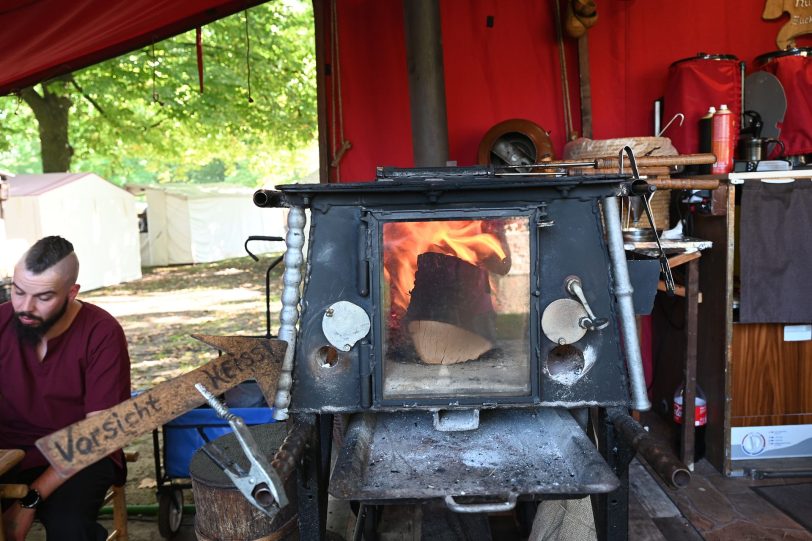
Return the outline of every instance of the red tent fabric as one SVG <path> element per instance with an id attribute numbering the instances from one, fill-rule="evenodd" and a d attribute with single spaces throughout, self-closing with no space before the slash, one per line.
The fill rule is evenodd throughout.
<path id="1" fill-rule="evenodd" d="M 461 165 L 475 164 L 479 142 L 494 124 L 512 118 L 526 118 L 548 130 L 558 158 L 566 142 L 562 81 L 552 1 L 440 0 L 450 159 Z M 763 0 L 662 0 L 655 2 L 620 0 L 598 0 L 599 21 L 588 33 L 594 139 L 652 135 L 653 102 L 665 93 L 670 63 L 699 53 L 732 54 L 749 64 L 756 56 L 775 50 L 775 35 L 788 20 L 762 21 Z M 325 69 L 326 106 L 325 126 L 330 181 L 374 180 L 377 165 L 408 167 L 413 164 L 402 2 L 362 0 L 343 0 L 336 5 L 337 40 L 330 38 L 330 10 L 323 11 L 326 29 L 321 41 L 330 70 Z M 580 131 L 580 107 L 576 41 L 565 37 L 570 99 L 576 131 Z M 695 127 L 673 125 L 665 135 L 679 139 L 681 131 Z M 331 58 L 337 49 L 339 59 Z M 717 103 L 715 98 L 703 107 Z"/>
<path id="2" fill-rule="evenodd" d="M 196 0 L 194 2 L 171 0 L 12 0 L 3 0 L 0 4 L 0 94 L 4 95 L 49 78 L 76 70 L 164 39 L 261 3 L 267 0 Z"/>

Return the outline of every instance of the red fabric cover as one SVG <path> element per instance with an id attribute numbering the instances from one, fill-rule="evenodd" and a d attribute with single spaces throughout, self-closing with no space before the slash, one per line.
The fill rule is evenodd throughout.
<path id="1" fill-rule="evenodd" d="M 196 27 L 262 2 L 264 0 L 197 0 L 190 2 L 171 0 L 15 0 L 0 3 L 0 96 L 54 76 L 79 69 Z"/>
<path id="2" fill-rule="evenodd" d="M 34 444 L 37 439 L 85 418 L 87 413 L 108 408 L 128 399 L 130 395 L 130 364 L 124 332 L 116 320 L 100 308 L 85 302 L 67 332 L 49 341 L 45 359 L 40 362 L 33 346 L 20 343 L 16 334 L 12 304 L 8 302 L 0 305 L 0 406 L 0 448 L 20 448 L 27 452 L 21 464 L 22 469 L 48 464 Z M 115 455 L 121 466 L 123 456 Z"/>
<path id="3" fill-rule="evenodd" d="M 784 56 L 772 59 L 762 68 L 777 77 L 783 86 L 787 102 L 787 108 L 784 120 L 779 126 L 780 130 L 779 138 L 785 145 L 785 155 L 791 156 L 812 153 L 812 98 L 812 59 L 805 56 Z"/>
<path id="4" fill-rule="evenodd" d="M 712 105 L 718 110 L 723 103 L 732 111 L 734 120 L 733 139 L 735 145 L 740 126 L 741 104 L 741 80 L 740 62 L 736 60 L 718 60 L 697 58 L 674 63 L 670 66 L 664 98 L 664 123 L 678 113 L 682 113 L 686 116 L 681 130 L 669 130 L 668 135 L 681 154 L 699 153 L 699 121 Z"/>

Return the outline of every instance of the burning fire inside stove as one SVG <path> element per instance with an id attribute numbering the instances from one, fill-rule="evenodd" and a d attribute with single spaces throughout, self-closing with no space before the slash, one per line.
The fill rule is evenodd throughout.
<path id="1" fill-rule="evenodd" d="M 387 222 L 382 227 L 383 276 L 381 297 L 384 301 L 383 313 L 388 315 L 386 324 L 384 394 L 388 398 L 454 393 L 466 395 L 491 394 L 497 386 L 496 394 L 523 395 L 528 393 L 529 354 L 527 346 L 529 271 L 529 237 L 527 216 L 497 219 L 410 221 Z"/>

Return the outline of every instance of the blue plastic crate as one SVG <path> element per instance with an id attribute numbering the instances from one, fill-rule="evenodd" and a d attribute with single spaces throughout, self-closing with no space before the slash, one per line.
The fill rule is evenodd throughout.
<path id="1" fill-rule="evenodd" d="M 228 423 L 216 415 L 212 408 L 199 408 L 190 411 L 165 424 L 163 428 L 164 440 L 164 467 L 166 476 L 170 478 L 190 478 L 189 467 L 194 452 L 207 443 L 200 434 L 201 430 L 210 441 L 233 431 Z M 242 418 L 247 425 L 267 424 L 275 422 L 273 418 L 273 408 L 264 407 L 254 408 L 229 408 L 233 414 Z"/>

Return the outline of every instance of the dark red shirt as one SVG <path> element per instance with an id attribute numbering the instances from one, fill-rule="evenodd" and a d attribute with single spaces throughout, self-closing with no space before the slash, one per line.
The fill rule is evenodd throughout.
<path id="1" fill-rule="evenodd" d="M 130 363 L 125 335 L 119 323 L 108 313 L 99 307 L 84 302 L 76 317 L 66 332 L 49 341 L 46 356 L 41 362 L 38 358 L 35 345 L 21 342 L 17 336 L 11 303 L 0 304 L 0 448 L 18 448 L 27 451 L 21 465 L 22 469 L 48 464 L 34 445 L 37 439 L 85 418 L 88 413 L 108 408 L 130 398 Z M 119 463 L 122 458 L 119 453 L 115 457 Z"/>

